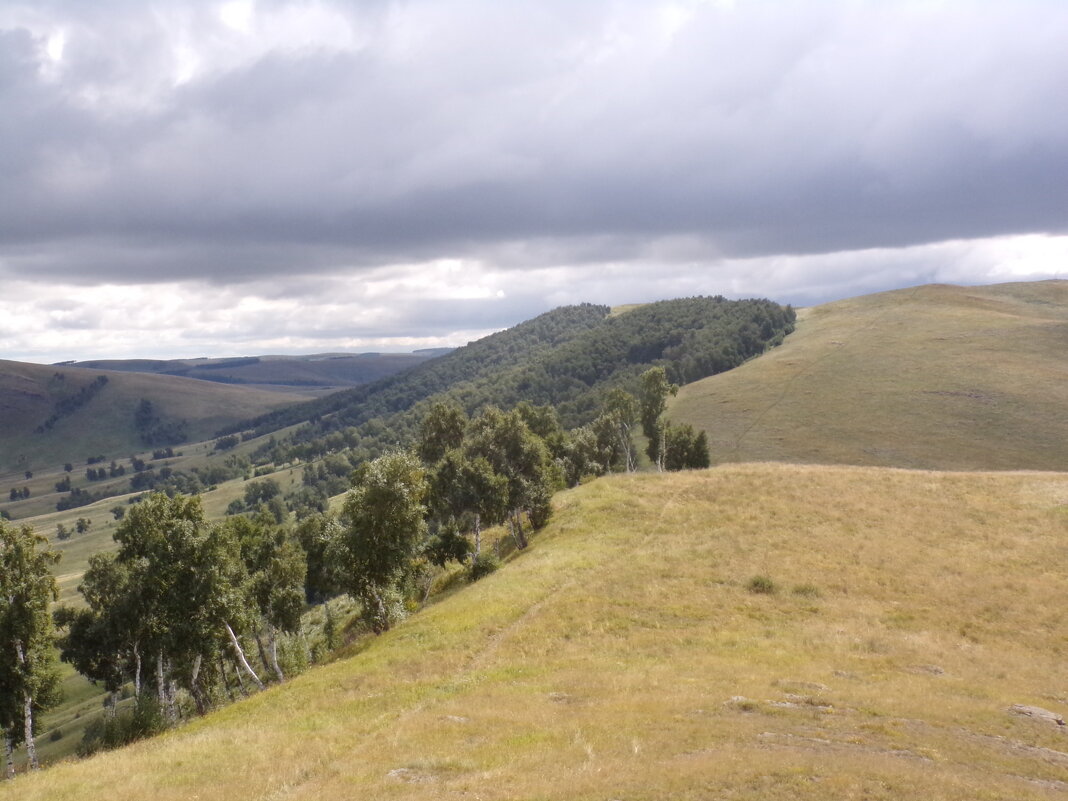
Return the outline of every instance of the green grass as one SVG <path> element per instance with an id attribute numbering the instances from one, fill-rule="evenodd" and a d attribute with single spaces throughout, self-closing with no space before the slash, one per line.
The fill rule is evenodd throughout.
<path id="1" fill-rule="evenodd" d="M 444 597 L 385 636 L 352 645 L 348 656 L 152 741 L 0 785 L 0 799 L 307 799 L 467 797 L 475 798 L 1024 799 L 1051 797 L 1068 771 L 1064 734 L 1056 727 L 1008 714 L 1014 702 L 1068 712 L 1062 677 L 1068 629 L 1055 601 L 1068 593 L 1064 540 L 1068 530 L 1068 475 L 1055 473 L 942 473 L 847 467 L 740 465 L 686 474 L 621 476 L 595 481 L 557 497 L 558 514 L 527 551 L 510 557 L 499 571 Z M 781 590 L 774 594 L 752 593 L 747 584 L 753 576 L 770 576 Z"/>
<path id="2" fill-rule="evenodd" d="M 1068 470 L 1068 369 L 1064 357 L 1068 323 L 1068 280 L 969 288 L 935 285 L 865 296 L 800 311 L 797 330 L 778 348 L 734 370 L 683 387 L 667 413 L 671 419 L 692 424 L 708 432 L 713 461 L 771 461 L 848 464 L 962 470 L 987 469 Z"/>

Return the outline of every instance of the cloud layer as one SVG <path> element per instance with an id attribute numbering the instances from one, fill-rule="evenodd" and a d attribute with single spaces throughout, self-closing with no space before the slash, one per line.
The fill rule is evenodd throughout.
<path id="1" fill-rule="evenodd" d="M 561 301 L 646 300 L 683 292 L 778 296 L 801 303 L 929 279 L 980 282 L 1011 275 L 1054 275 L 1064 268 L 1062 236 L 1068 233 L 1068 118 L 1061 99 L 1068 74 L 1068 6 L 1059 3 L 615 2 L 414 0 L 395 2 L 186 2 L 11 0 L 0 9 L 0 275 L 7 287 L 0 302 L 0 355 L 38 359 L 126 353 L 154 355 L 433 344 L 509 325 Z M 156 322 L 149 340 L 132 324 L 142 311 Z"/>

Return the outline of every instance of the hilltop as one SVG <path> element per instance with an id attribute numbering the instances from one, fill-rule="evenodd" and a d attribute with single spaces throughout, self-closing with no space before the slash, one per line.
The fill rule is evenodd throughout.
<path id="1" fill-rule="evenodd" d="M 1064 716 L 1068 706 L 1059 678 L 1068 637 L 1061 614 L 1042 602 L 1068 592 L 1063 560 L 1068 474 L 946 474 L 867 468 L 740 465 L 686 474 L 615 476 L 558 495 L 556 516 L 530 549 L 481 582 L 448 595 L 384 636 L 361 642 L 344 658 L 149 742 L 0 785 L 0 799 L 303 799 L 473 797 L 489 799 L 538 798 L 929 799 L 1039 799 L 1064 790 L 1068 755 L 1063 728 L 1009 711 L 1013 705 L 1039 706 Z"/>
<path id="2" fill-rule="evenodd" d="M 668 413 L 672 419 L 707 430 L 714 461 L 771 461 L 873 465 L 956 470 L 1013 469 L 1068 470 L 1068 363 L 1064 359 L 1068 336 L 1068 280 L 975 287 L 929 285 L 849 299 L 799 311 L 796 330 L 780 347 L 737 369 L 683 387 Z"/>

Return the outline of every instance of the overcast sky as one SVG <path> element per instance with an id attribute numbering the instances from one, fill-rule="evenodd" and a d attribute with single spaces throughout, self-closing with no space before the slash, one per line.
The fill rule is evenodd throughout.
<path id="1" fill-rule="evenodd" d="M 973 284 L 1068 275 L 1068 2 L 709 1 L 479 0 L 154 2 L 147 0 L 0 0 L 0 358 L 45 362 L 100 357 L 222 355 L 404 349 L 462 343 L 565 303 L 587 301 L 613 304 L 698 294 L 765 296 L 799 305 L 934 281 Z"/>

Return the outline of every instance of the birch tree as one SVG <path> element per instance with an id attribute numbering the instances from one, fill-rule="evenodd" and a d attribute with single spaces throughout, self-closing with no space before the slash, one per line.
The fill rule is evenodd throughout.
<path id="1" fill-rule="evenodd" d="M 389 629 L 395 616 L 390 603 L 419 552 L 426 535 L 425 504 L 427 485 L 425 469 L 415 455 L 405 452 L 392 452 L 361 466 L 354 486 L 346 498 L 344 514 L 347 524 L 337 544 L 336 553 L 344 585 L 348 592 L 362 603 L 365 617 L 375 634 Z"/>
<path id="2" fill-rule="evenodd" d="M 650 459 L 661 473 L 665 469 L 666 427 L 661 419 L 669 396 L 676 396 L 680 387 L 669 382 L 664 367 L 654 367 L 641 374 L 639 396 L 641 425 L 648 442 L 646 452 Z"/>
<path id="3" fill-rule="evenodd" d="M 13 749 L 19 741 L 25 743 L 29 767 L 34 770 L 39 768 L 35 739 L 35 716 L 58 701 L 58 681 L 53 652 L 53 632 L 49 604 L 57 598 L 57 587 L 50 568 L 59 561 L 59 554 L 50 549 L 45 539 L 26 526 L 11 527 L 0 518 L 0 725 L 4 729 L 6 774 L 13 774 Z"/>

